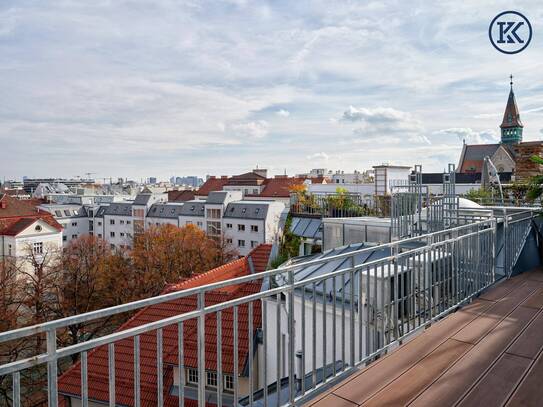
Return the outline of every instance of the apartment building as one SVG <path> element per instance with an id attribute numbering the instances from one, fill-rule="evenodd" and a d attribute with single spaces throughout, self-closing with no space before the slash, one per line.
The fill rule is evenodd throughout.
<path id="1" fill-rule="evenodd" d="M 111 248 L 131 248 L 134 231 L 134 223 L 136 220 L 133 216 L 133 208 L 132 203 L 113 203 L 107 206 L 106 206 L 102 214 L 102 228 L 98 233 L 98 237 L 101 237 L 111 244 Z"/>
<path id="2" fill-rule="evenodd" d="M 89 216 L 84 205 L 64 204 L 43 204 L 38 207 L 52 214 L 57 221 L 62 227 L 62 238 L 63 246 L 67 246 L 69 242 L 77 238 L 90 232 Z"/>
<path id="3" fill-rule="evenodd" d="M 5 194 L 0 193 L 0 258 L 8 257 L 18 259 L 16 260 L 24 263 L 29 256 L 37 258 L 46 254 L 50 251 L 55 251 L 62 248 L 62 227 L 49 212 L 42 210 L 30 201 L 25 201 L 16 199 Z"/>

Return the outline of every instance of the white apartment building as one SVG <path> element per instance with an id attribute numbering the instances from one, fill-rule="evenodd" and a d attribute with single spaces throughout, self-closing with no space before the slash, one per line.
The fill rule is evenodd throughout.
<path id="1" fill-rule="evenodd" d="M 62 233 L 62 237 L 63 247 L 67 246 L 69 242 L 83 235 L 88 234 L 90 229 L 89 218 L 86 208 L 82 205 L 66 204 L 43 204 L 38 207 L 52 214 L 63 228 Z"/>
<path id="2" fill-rule="evenodd" d="M 100 232 L 97 228 L 98 237 L 101 237 L 111 244 L 111 248 L 131 248 L 134 231 L 134 219 L 132 215 L 132 203 L 112 203 L 103 210 L 102 230 Z"/>

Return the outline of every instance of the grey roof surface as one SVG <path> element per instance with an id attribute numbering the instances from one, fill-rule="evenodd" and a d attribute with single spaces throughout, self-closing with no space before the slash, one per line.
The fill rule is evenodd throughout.
<path id="1" fill-rule="evenodd" d="M 213 204 L 223 204 L 225 200 L 229 193 L 228 191 L 211 191 L 208 195 L 207 200 L 206 198 L 206 203 Z"/>
<path id="2" fill-rule="evenodd" d="M 147 212 L 147 217 L 158 218 L 165 218 L 174 219 L 178 218 L 181 214 L 182 209 L 184 204 L 172 204 L 158 203 L 152 205 L 149 209 L 148 214 Z"/>
<path id="3" fill-rule="evenodd" d="M 82 206 L 69 204 L 54 204 L 52 205 L 42 205 L 46 210 L 55 216 L 55 218 L 65 218 L 84 217 L 88 216 L 86 209 Z"/>
<path id="4" fill-rule="evenodd" d="M 188 201 L 183 204 L 180 211 L 180 215 L 185 216 L 204 216 L 205 205 L 205 201 L 197 200 L 191 200 L 193 201 Z"/>
<path id="5" fill-rule="evenodd" d="M 357 243 L 332 249 L 323 253 L 291 259 L 293 264 L 306 262 L 312 260 L 323 259 L 368 248 L 373 248 L 373 250 L 369 250 L 355 255 L 355 266 L 359 266 L 369 262 L 385 258 L 391 255 L 390 247 L 374 246 L 362 243 Z M 300 268 L 294 269 L 294 277 L 295 281 L 302 281 L 313 277 L 320 276 L 342 269 L 350 267 L 350 257 L 346 257 L 341 259 L 331 260 L 321 264 L 307 265 L 300 264 Z M 341 275 L 336 276 L 336 299 L 342 298 L 343 292 L 345 292 L 346 301 L 350 299 L 351 285 L 349 274 L 345 274 L 344 284 Z M 332 301 L 332 294 L 333 280 L 330 278 L 326 280 L 326 292 L 324 292 L 324 281 L 321 281 L 316 284 L 316 294 L 322 300 L 325 294 L 328 301 Z M 359 283 L 358 279 L 358 272 L 354 285 L 354 295 L 357 302 L 358 300 Z M 285 277 L 278 275 L 276 279 L 277 284 L 281 286 L 286 284 Z M 312 288 L 312 284 L 306 287 L 311 298 Z M 265 283 L 263 289 L 267 288 Z"/>
<path id="6" fill-rule="evenodd" d="M 130 203 L 112 203 L 108 206 L 107 206 L 104 212 L 104 215 L 119 216 L 132 216 L 132 204 Z"/>
<path id="7" fill-rule="evenodd" d="M 241 201 L 239 202 L 234 202 L 228 204 L 224 214 L 223 218 L 252 219 L 264 220 L 266 218 L 269 206 L 269 203 L 258 201 L 251 202 L 245 201 Z"/>
<path id="8" fill-rule="evenodd" d="M 103 205 L 99 207 L 95 214 L 95 218 L 103 218 L 104 213 L 108 206 L 107 205 Z"/>
<path id="9" fill-rule="evenodd" d="M 134 205 L 147 205 L 147 204 L 151 198 L 152 194 L 148 193 L 141 193 L 137 195 L 133 202 Z"/>
<path id="10" fill-rule="evenodd" d="M 322 232 L 323 228 L 321 219 L 297 217 L 293 217 L 290 229 L 291 232 L 296 235 L 301 237 L 317 239 L 322 239 Z"/>
<path id="11" fill-rule="evenodd" d="M 485 144 L 483 145 L 466 145 L 464 160 L 483 160 L 485 156 L 491 157 L 496 151 L 499 148 L 500 144 Z"/>

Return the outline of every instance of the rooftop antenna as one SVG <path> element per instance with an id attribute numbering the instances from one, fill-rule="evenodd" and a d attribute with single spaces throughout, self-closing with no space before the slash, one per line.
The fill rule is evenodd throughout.
<path id="1" fill-rule="evenodd" d="M 510 74 L 510 83 L 511 89 L 512 91 L 513 83 L 513 76 L 514 75 Z"/>

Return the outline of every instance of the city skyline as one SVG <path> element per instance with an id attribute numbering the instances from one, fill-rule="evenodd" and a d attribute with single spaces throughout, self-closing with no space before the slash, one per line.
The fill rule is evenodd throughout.
<path id="1" fill-rule="evenodd" d="M 331 10 L 323 1 L 303 4 L 234 1 L 177 3 L 164 0 L 148 4 L 144 2 L 38 3 L 5 2 L 0 7 L 0 71 L 4 81 L 0 109 L 0 144 L 4 153 L 0 166 L 1 178 L 42 177 L 72 177 L 92 172 L 94 177 L 156 178 L 166 180 L 173 175 L 229 175 L 246 172 L 258 165 L 273 174 L 306 172 L 311 168 L 363 170 L 384 162 L 412 165 L 420 162 L 427 171 L 441 171 L 447 162 L 458 162 L 463 138 L 468 143 L 499 142 L 499 127 L 509 91 L 509 74 L 514 74 L 515 91 L 525 127 L 524 141 L 540 140 L 543 127 L 543 96 L 537 80 L 541 65 L 537 57 L 542 45 L 536 38 L 521 55 L 500 55 L 490 44 L 487 37 L 488 23 L 506 5 L 487 2 L 465 5 L 447 1 L 429 8 L 425 2 L 407 5 L 397 2 L 339 5 Z M 536 2 L 520 2 L 515 7 L 531 18 L 536 34 L 541 27 Z"/>

